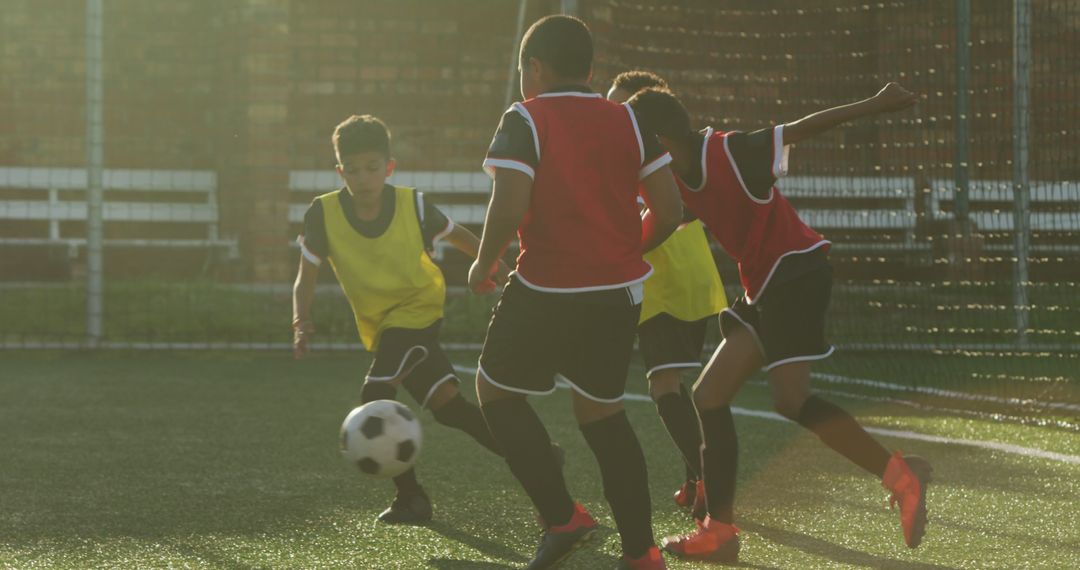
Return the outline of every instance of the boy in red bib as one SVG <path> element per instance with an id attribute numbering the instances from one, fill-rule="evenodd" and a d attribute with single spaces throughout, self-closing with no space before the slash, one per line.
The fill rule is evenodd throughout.
<path id="1" fill-rule="evenodd" d="M 492 316 L 479 365 L 477 388 L 483 415 L 508 464 L 541 515 L 546 529 L 528 569 L 552 568 L 595 531 L 596 524 L 582 506 L 574 502 L 550 451 L 549 435 L 525 396 L 553 393 L 556 373 L 570 384 L 578 424 L 599 465 L 604 489 L 620 534 L 624 555 L 619 568 L 664 569 L 662 557 L 653 540 L 645 456 L 621 406 L 646 279 L 652 272 L 641 253 L 661 243 L 681 221 L 682 211 L 667 155 L 654 137 L 640 130 L 631 107 L 606 100 L 586 86 L 591 74 L 592 40 L 586 25 L 575 18 L 554 15 L 536 22 L 523 37 L 520 54 L 522 103 L 515 103 L 504 115 L 483 164 L 495 181 L 477 260 L 469 272 L 469 285 L 475 293 L 493 291 L 492 271 L 516 231 L 522 248 L 515 269 Z M 642 219 L 637 202 L 640 183 L 648 208 Z"/>
<path id="2" fill-rule="evenodd" d="M 738 529 L 732 525 L 736 474 L 737 442 L 730 405 L 741 385 L 760 368 L 766 369 L 776 411 L 814 432 L 827 445 L 881 480 L 900 505 L 905 542 L 914 549 L 920 542 L 925 528 L 925 493 L 930 474 L 929 464 L 921 458 L 889 453 L 846 412 L 810 392 L 810 363 L 827 357 L 834 351 L 825 338 L 825 316 L 832 284 L 832 271 L 827 258 L 829 242 L 803 222 L 775 185 L 787 173 L 788 147 L 853 119 L 912 107 L 918 97 L 895 84 L 889 84 L 873 97 L 859 102 L 818 112 L 791 123 L 750 133 L 693 130 L 686 110 L 672 92 L 653 88 L 640 91 L 629 100 L 646 130 L 654 131 L 671 154 L 684 204 L 704 222 L 727 253 L 737 261 L 745 294 L 720 315 L 724 340 L 704 370 L 693 392 L 703 432 L 702 465 L 708 515 L 693 534 L 665 539 L 664 546 L 670 552 L 688 558 L 729 562 L 738 559 Z"/>

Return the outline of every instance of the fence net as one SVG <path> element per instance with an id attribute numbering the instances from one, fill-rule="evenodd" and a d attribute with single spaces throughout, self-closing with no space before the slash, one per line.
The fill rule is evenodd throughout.
<path id="1" fill-rule="evenodd" d="M 329 138 L 334 126 L 351 113 L 372 113 L 386 120 L 392 131 L 398 183 L 417 186 L 457 221 L 479 232 L 490 184 L 478 167 L 501 112 L 518 94 L 512 67 L 519 23 L 556 11 L 560 3 L 538 0 L 369 1 L 249 0 L 224 4 L 208 0 L 166 4 L 124 0 L 101 1 L 101 57 L 92 50 L 95 1 L 8 0 L 0 21 L 0 293 L 0 339 L 7 348 L 103 346 L 149 348 L 287 348 L 290 339 L 291 287 L 299 256 L 294 240 L 311 199 L 338 187 Z M 956 408 L 990 408 L 1003 416 L 1074 415 L 1080 408 L 1080 294 L 1080 6 L 1067 0 L 893 1 L 888 2 L 741 0 L 582 0 L 573 4 L 593 29 L 597 48 L 593 87 L 602 91 L 621 70 L 648 69 L 666 77 L 702 127 L 749 130 L 793 120 L 816 110 L 870 96 L 887 81 L 896 81 L 924 96 L 916 110 L 846 125 L 792 150 L 790 175 L 778 184 L 805 220 L 835 243 L 830 257 L 836 274 L 828 334 L 842 352 L 821 369 L 822 387 L 864 397 L 929 401 Z M 87 240 L 89 167 L 87 82 L 99 71 L 103 86 L 103 307 L 100 335 L 87 332 L 87 283 L 93 275 Z M 492 300 L 461 293 L 468 259 L 454 250 L 436 254 L 451 286 L 443 341 L 462 347 L 482 342 Z M 320 348 L 353 348 L 358 344 L 351 313 L 329 270 L 323 270 L 315 311 Z M 738 281 L 732 262 L 718 249 L 718 265 L 733 298 Z"/>

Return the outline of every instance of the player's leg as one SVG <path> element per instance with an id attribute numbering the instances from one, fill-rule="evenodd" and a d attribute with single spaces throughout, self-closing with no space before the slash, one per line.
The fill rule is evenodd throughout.
<path id="1" fill-rule="evenodd" d="M 694 388 L 694 398 L 702 426 L 703 444 L 701 452 L 702 476 L 708 515 L 693 534 L 664 539 L 665 550 L 684 557 L 727 562 L 737 561 L 739 548 L 738 531 L 733 525 L 737 466 L 738 444 L 731 407 L 732 400 L 746 380 L 759 370 L 763 362 L 763 351 L 754 328 L 756 320 L 753 308 L 741 301 L 721 315 L 721 328 L 724 339 L 706 366 Z"/>
<path id="2" fill-rule="evenodd" d="M 655 546 L 651 516 L 651 504 L 645 458 L 639 441 L 623 408 L 623 401 L 640 307 L 632 303 L 635 298 L 632 287 L 629 296 L 626 289 L 591 293 L 577 305 L 572 316 L 568 316 L 560 368 L 573 389 L 573 408 L 580 429 L 599 465 L 605 497 L 610 505 L 620 536 L 624 557 L 629 561 L 651 560 L 651 556 L 660 556 Z"/>
<path id="3" fill-rule="evenodd" d="M 852 462 L 881 480 L 900 502 L 906 543 L 914 548 L 920 542 L 925 526 L 925 488 L 929 478 L 929 465 L 919 457 L 906 458 L 891 453 L 877 441 L 846 411 L 810 391 L 811 363 L 827 357 L 833 352 L 825 339 L 825 316 L 831 290 L 831 268 L 825 267 L 774 287 L 762 302 L 759 311 L 765 345 L 769 347 L 770 361 L 766 367 L 774 405 L 777 412 L 816 434 L 823 443 Z"/>
<path id="4" fill-rule="evenodd" d="M 361 392 L 362 403 L 383 399 L 396 399 L 397 390 L 403 378 L 426 358 L 427 352 L 423 346 L 416 345 L 407 329 L 387 329 L 381 336 L 375 357 L 366 377 Z M 378 520 L 391 524 L 416 524 L 429 521 L 433 514 L 431 501 L 417 479 L 414 467 L 404 473 L 393 478 L 396 494 L 392 504 L 378 516 Z"/>
<path id="5" fill-rule="evenodd" d="M 665 313 L 661 313 L 638 325 L 639 348 L 646 367 L 649 392 L 664 426 L 684 459 L 686 471 L 684 482 L 675 495 L 675 501 L 679 506 L 689 507 L 698 502 L 703 509 L 704 501 L 695 501 L 700 474 L 700 448 L 702 443 L 700 423 L 689 392 L 682 383 L 683 371 L 700 368 L 700 359 L 709 319 L 690 322 L 680 320 Z"/>
<path id="6" fill-rule="evenodd" d="M 695 484 L 700 478 L 700 448 L 702 443 L 700 425 L 691 395 L 682 382 L 684 369 L 673 368 L 658 370 L 649 375 L 649 392 L 667 432 L 680 452 L 685 464 L 685 482 L 683 486 L 687 494 L 685 500 L 678 501 L 682 507 L 692 504 Z"/>
<path id="7" fill-rule="evenodd" d="M 480 359 L 476 383 L 478 398 L 484 418 L 512 473 L 523 487 L 545 524 L 545 531 L 530 567 L 544 567 L 558 562 L 595 531 L 596 524 L 582 508 L 573 501 L 566 486 L 559 459 L 553 452 L 548 432 L 525 396 L 551 394 L 555 389 L 551 339 L 558 337 L 561 326 L 552 294 L 533 291 L 514 278 L 507 286 L 494 311 Z"/>
<path id="8" fill-rule="evenodd" d="M 426 357 L 409 371 L 401 380 L 402 385 L 423 408 L 429 409 L 440 424 L 462 431 L 492 452 L 501 455 L 478 407 L 464 398 L 461 394 L 458 386 L 459 380 L 449 359 L 438 343 L 438 331 L 442 321 L 438 321 L 426 329 L 416 331 L 414 342 L 422 343 Z"/>

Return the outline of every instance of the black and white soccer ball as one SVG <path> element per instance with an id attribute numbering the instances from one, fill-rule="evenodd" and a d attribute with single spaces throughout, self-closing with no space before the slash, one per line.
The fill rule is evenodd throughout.
<path id="1" fill-rule="evenodd" d="M 415 464 L 421 445 L 421 429 L 417 416 L 407 407 L 393 400 L 375 400 L 352 410 L 345 419 L 340 432 L 340 450 L 345 461 L 356 466 L 365 474 L 380 478 L 390 478 L 402 474 Z"/>

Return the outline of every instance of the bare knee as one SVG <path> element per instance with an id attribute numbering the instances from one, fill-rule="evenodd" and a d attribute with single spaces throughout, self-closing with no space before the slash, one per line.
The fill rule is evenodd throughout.
<path id="1" fill-rule="evenodd" d="M 648 379 L 650 395 L 654 403 L 667 395 L 680 393 L 681 379 L 681 371 L 677 369 L 667 369 L 655 371 Z"/>
<path id="2" fill-rule="evenodd" d="M 800 394 L 781 395 L 773 393 L 773 403 L 775 411 L 779 414 L 790 420 L 797 422 L 801 410 L 807 396 Z"/>
<path id="3" fill-rule="evenodd" d="M 477 398 L 481 406 L 490 403 L 500 400 L 513 397 L 524 398 L 523 394 L 509 391 L 495 385 L 486 380 L 482 373 L 478 373 L 476 380 L 476 384 Z"/>
<path id="4" fill-rule="evenodd" d="M 797 421 L 803 405 L 810 396 L 810 368 L 808 363 L 800 362 L 777 367 L 769 372 L 769 381 L 772 398 L 775 410 L 783 416 L 794 421 Z"/>
<path id="5" fill-rule="evenodd" d="M 460 394 L 459 390 L 456 383 L 452 379 L 439 384 L 427 398 L 426 407 L 432 411 L 437 411 Z"/>
<path id="6" fill-rule="evenodd" d="M 593 422 L 605 419 L 622 412 L 624 408 L 621 400 L 614 402 L 601 402 L 584 396 L 574 391 L 572 398 L 574 414 L 579 425 L 584 425 Z"/>

